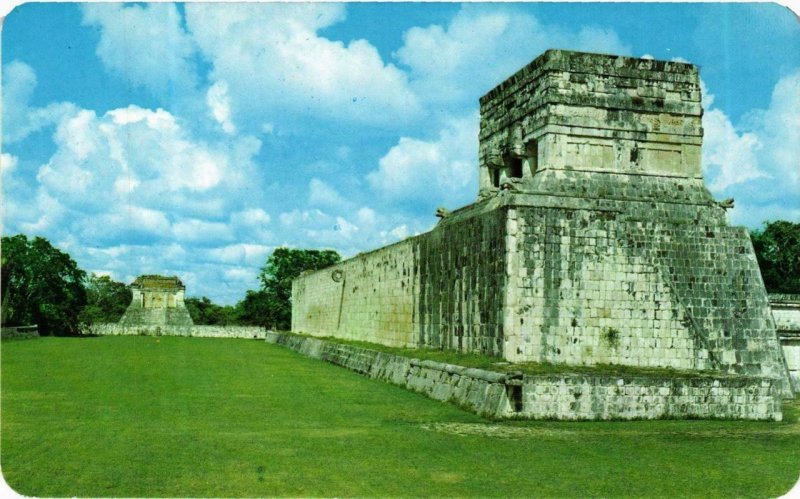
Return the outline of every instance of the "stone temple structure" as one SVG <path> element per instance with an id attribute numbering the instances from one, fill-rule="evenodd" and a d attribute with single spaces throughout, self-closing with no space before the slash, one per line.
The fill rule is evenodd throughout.
<path id="1" fill-rule="evenodd" d="M 778 335 L 793 383 L 795 391 L 800 391 L 800 295 L 780 294 L 771 294 L 769 297 Z"/>
<path id="2" fill-rule="evenodd" d="M 647 367 L 668 367 L 773 378 L 782 396 L 791 396 L 792 388 L 763 283 L 747 230 L 727 224 L 726 211 L 734 201 L 715 201 L 705 186 L 701 169 L 702 113 L 698 68 L 691 64 L 552 50 L 544 53 L 480 99 L 479 190 L 477 202 L 453 211 L 437 210 L 441 220 L 433 230 L 300 277 L 293 282 L 292 330 L 308 334 L 362 340 L 394 346 L 428 347 L 496 355 L 512 362 L 544 362 L 586 365 L 605 363 Z"/>
<path id="3" fill-rule="evenodd" d="M 120 321 L 120 326 L 193 326 L 193 321 L 184 303 L 185 287 L 177 276 L 166 277 L 157 275 L 141 275 L 130 286 L 132 293 L 132 301 Z"/>

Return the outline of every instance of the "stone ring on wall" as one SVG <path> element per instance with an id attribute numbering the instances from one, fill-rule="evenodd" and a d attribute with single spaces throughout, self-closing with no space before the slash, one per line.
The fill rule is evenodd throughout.
<path id="1" fill-rule="evenodd" d="M 334 282 L 340 282 L 343 280 L 344 276 L 344 272 L 340 269 L 336 269 L 331 273 L 331 277 Z"/>

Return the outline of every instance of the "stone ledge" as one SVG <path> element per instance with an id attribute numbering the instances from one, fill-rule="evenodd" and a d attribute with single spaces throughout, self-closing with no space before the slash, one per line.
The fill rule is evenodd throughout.
<path id="1" fill-rule="evenodd" d="M 0 336 L 3 340 L 20 339 L 26 339 L 39 338 L 38 325 L 33 325 L 29 326 L 4 327 L 0 328 Z"/>
<path id="2" fill-rule="evenodd" d="M 453 403 L 480 416 L 499 419 L 627 420 L 634 419 L 693 418 L 782 420 L 781 401 L 774 380 L 769 378 L 722 375 L 715 377 L 694 378 L 653 376 L 620 376 L 579 374 L 524 375 L 520 372 L 502 373 L 407 357 L 310 337 L 268 331 L 265 338 L 268 343 L 281 345 L 309 357 L 326 361 L 349 369 L 374 379 L 380 379 L 441 401 Z"/>
<path id="3" fill-rule="evenodd" d="M 151 325 L 131 326 L 112 323 L 110 324 L 100 324 L 92 325 L 89 329 L 89 333 L 100 336 L 140 335 L 145 336 L 175 336 L 192 337 L 225 338 L 264 339 L 266 331 L 262 328 L 255 326 L 223 326 L 209 325 L 175 326 L 168 325 L 160 326 Z"/>

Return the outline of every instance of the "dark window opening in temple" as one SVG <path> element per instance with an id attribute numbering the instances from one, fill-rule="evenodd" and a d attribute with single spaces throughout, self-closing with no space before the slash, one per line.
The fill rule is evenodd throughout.
<path id="1" fill-rule="evenodd" d="M 510 157 L 507 162 L 508 172 L 509 177 L 516 178 L 522 178 L 523 172 L 522 158 L 518 157 Z"/>
<path id="2" fill-rule="evenodd" d="M 527 143 L 526 147 L 528 167 L 529 167 L 529 172 L 531 175 L 535 174 L 538 169 L 538 143 L 535 139 Z"/>
<path id="3" fill-rule="evenodd" d="M 499 187 L 500 185 L 500 169 L 498 168 L 494 168 L 490 170 L 494 187 Z"/>

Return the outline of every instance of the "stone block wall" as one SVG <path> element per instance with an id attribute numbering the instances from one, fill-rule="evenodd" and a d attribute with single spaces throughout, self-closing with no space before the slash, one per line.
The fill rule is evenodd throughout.
<path id="1" fill-rule="evenodd" d="M 460 218 L 453 215 L 453 220 L 442 223 L 434 230 L 416 238 L 419 288 L 416 306 L 420 334 L 416 345 L 467 352 L 480 352 L 491 355 L 503 356 L 503 306 L 505 301 L 507 250 L 505 211 L 495 210 Z"/>
<path id="2" fill-rule="evenodd" d="M 33 325 L 31 326 L 9 326 L 0 328 L 0 336 L 3 340 L 20 339 L 28 339 L 39 338 L 38 326 Z"/>
<path id="3" fill-rule="evenodd" d="M 770 294 L 769 297 L 772 313 L 787 366 L 796 392 L 800 390 L 800 295 L 782 294 Z"/>
<path id="4" fill-rule="evenodd" d="M 780 395 L 773 378 L 709 376 L 710 377 L 608 376 L 585 374 L 524 375 L 519 372 L 503 373 L 411 358 L 309 337 L 268 332 L 266 342 L 284 346 L 307 356 L 342 366 L 368 377 L 388 382 L 445 402 L 451 402 L 485 417 L 497 418 L 589 420 L 681 418 L 689 417 L 731 419 L 782 420 Z"/>
<path id="5" fill-rule="evenodd" d="M 292 316 L 292 330 L 316 336 L 330 336 L 374 342 L 392 346 L 427 346 L 468 352 L 473 351 L 502 356 L 502 310 L 505 279 L 505 215 L 500 211 L 481 214 L 446 224 L 436 230 L 366 254 L 362 254 L 326 269 L 300 276 L 293 283 Z"/>
<path id="6" fill-rule="evenodd" d="M 746 230 L 713 223 L 713 218 L 706 217 L 702 225 L 660 215 L 653 209 L 651 217 L 641 217 L 622 206 L 617 212 L 529 207 L 515 207 L 508 216 L 516 220 L 514 263 L 507 310 L 507 359 L 518 361 L 532 360 L 581 364 L 605 363 L 715 370 L 732 373 L 786 377 L 760 274 Z"/>
<path id="7" fill-rule="evenodd" d="M 698 71 L 696 65 L 557 50 L 549 50 L 481 98 L 480 158 L 480 188 L 486 190 L 498 189 L 498 172 L 521 180 L 523 189 L 536 173 L 543 170 L 610 172 L 700 179 L 701 116 L 702 112 Z"/>
<path id="8" fill-rule="evenodd" d="M 168 308 L 164 307 L 158 308 L 147 308 L 139 306 L 135 302 L 127 308 L 123 316 L 120 320 L 120 324 L 132 327 L 139 326 L 161 326 L 165 327 L 178 326 L 185 327 L 194 324 L 188 311 L 181 301 L 180 306 Z"/>
<path id="9" fill-rule="evenodd" d="M 348 339 L 357 339 L 395 346 L 415 346 L 418 340 L 414 317 L 414 297 L 419 285 L 414 253 L 417 246 L 413 238 L 369 253 L 363 254 L 326 269 L 303 275 L 293 281 L 292 298 L 292 330 L 318 336 L 335 336 Z"/>
<path id="10" fill-rule="evenodd" d="M 786 396 L 791 396 L 791 385 L 772 322 L 768 303 L 747 231 L 720 223 L 719 207 L 632 201 L 589 204 L 557 197 L 509 195 L 502 199 L 477 205 L 451 215 L 430 232 L 296 279 L 293 292 L 293 331 L 314 335 L 362 340 L 394 346 L 423 346 L 501 356 L 512 362 L 548 362 L 584 365 L 607 363 L 647 367 L 668 367 L 776 377 Z M 336 271 L 344 275 L 341 283 L 331 279 Z M 398 307 L 411 313 L 396 314 Z"/>
<path id="11" fill-rule="evenodd" d="M 769 294 L 769 299 L 772 313 L 778 331 L 791 331 L 800 332 L 800 295 L 794 294 Z"/>
<path id="12" fill-rule="evenodd" d="M 579 375 L 525 376 L 522 387 L 522 416 L 533 419 L 601 420 L 618 419 L 703 418 L 733 419 L 782 420 L 781 399 L 774 380 L 755 377 L 712 377 L 704 378 L 674 377 L 642 377 L 630 376 L 622 377 Z"/>
<path id="13" fill-rule="evenodd" d="M 702 370 L 775 378 L 783 396 L 793 396 L 789 374 L 779 345 L 766 294 L 747 230 L 728 226 L 726 211 L 731 202 L 716 202 L 704 184 L 700 164 L 702 110 L 696 65 L 550 50 L 481 98 L 479 201 L 446 215 L 432 231 L 295 280 L 293 295 L 293 330 L 315 335 L 358 339 L 390 345 L 421 346 L 498 355 L 514 362 L 551 362 L 577 365 L 603 363 Z M 334 272 L 342 272 L 348 284 L 330 282 Z"/>
<path id="14" fill-rule="evenodd" d="M 206 325 L 178 326 L 161 326 L 149 325 L 131 326 L 116 323 L 98 324 L 90 326 L 88 333 L 103 336 L 137 335 L 146 336 L 183 336 L 190 337 L 223 338 L 264 339 L 266 334 L 266 329 L 255 326 L 228 326 Z"/>

